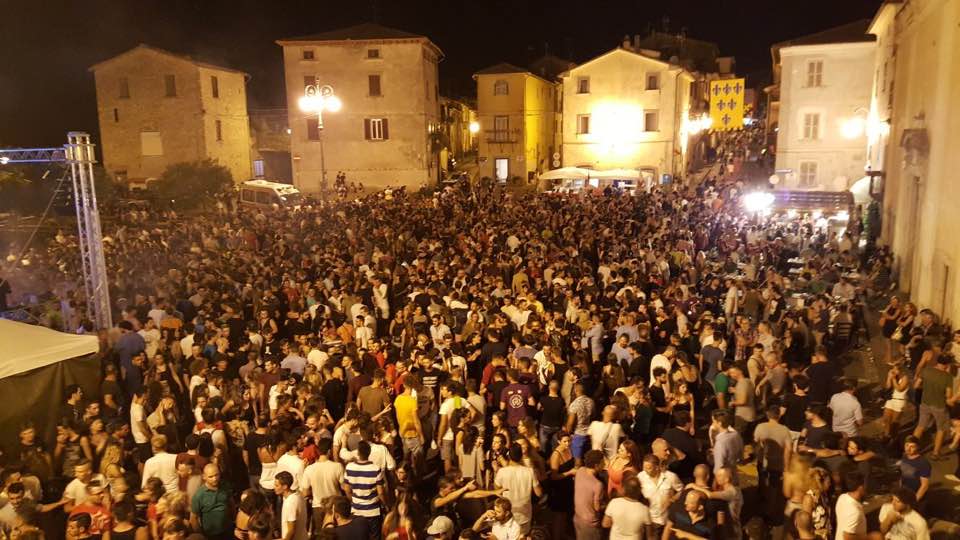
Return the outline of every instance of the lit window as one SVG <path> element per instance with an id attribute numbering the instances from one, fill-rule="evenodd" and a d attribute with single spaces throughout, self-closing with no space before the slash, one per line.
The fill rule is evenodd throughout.
<path id="1" fill-rule="evenodd" d="M 508 95 L 509 91 L 509 86 L 506 80 L 497 80 L 494 85 L 494 95 Z"/>
<path id="2" fill-rule="evenodd" d="M 364 128 L 365 138 L 368 140 L 386 140 L 389 138 L 388 129 L 388 120 L 384 118 L 369 118 L 364 120 Z"/>
<path id="3" fill-rule="evenodd" d="M 253 161 L 253 170 L 255 178 L 262 178 L 265 176 L 264 169 L 264 160 L 259 159 Z"/>

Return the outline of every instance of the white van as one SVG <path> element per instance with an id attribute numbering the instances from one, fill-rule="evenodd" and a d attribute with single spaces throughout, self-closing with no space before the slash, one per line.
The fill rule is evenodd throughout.
<path id="1" fill-rule="evenodd" d="M 265 208 L 270 207 L 293 207 L 301 204 L 301 194 L 297 188 L 292 185 L 262 180 L 250 180 L 240 185 L 239 203 L 244 206 Z"/>

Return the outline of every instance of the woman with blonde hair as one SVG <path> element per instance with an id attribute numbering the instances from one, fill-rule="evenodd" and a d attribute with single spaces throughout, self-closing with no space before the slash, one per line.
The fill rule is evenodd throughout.
<path id="1" fill-rule="evenodd" d="M 802 510 L 810 514 L 813 521 L 814 532 L 818 540 L 829 540 L 833 537 L 832 530 L 832 507 L 830 503 L 830 493 L 832 477 L 829 471 L 820 467 L 812 467 L 810 471 L 810 487 L 804 495 L 802 506 Z"/>

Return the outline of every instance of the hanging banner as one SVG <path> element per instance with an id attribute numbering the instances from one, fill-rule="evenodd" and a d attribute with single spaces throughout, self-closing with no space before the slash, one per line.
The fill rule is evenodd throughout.
<path id="1" fill-rule="evenodd" d="M 710 113 L 712 121 L 711 129 L 718 131 L 736 130 L 743 128 L 744 110 L 745 79 L 727 79 L 710 81 Z"/>

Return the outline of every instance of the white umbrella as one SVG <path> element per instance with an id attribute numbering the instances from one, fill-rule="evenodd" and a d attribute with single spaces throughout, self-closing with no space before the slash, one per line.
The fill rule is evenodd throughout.
<path id="1" fill-rule="evenodd" d="M 540 179 L 545 180 L 556 180 L 569 179 L 584 180 L 591 176 L 592 172 L 586 169 L 575 167 L 565 167 L 548 171 L 540 175 Z"/>
<path id="2" fill-rule="evenodd" d="M 626 180 L 638 180 L 641 178 L 639 170 L 635 169 L 609 169 L 611 170 L 590 171 L 590 178 Z"/>

